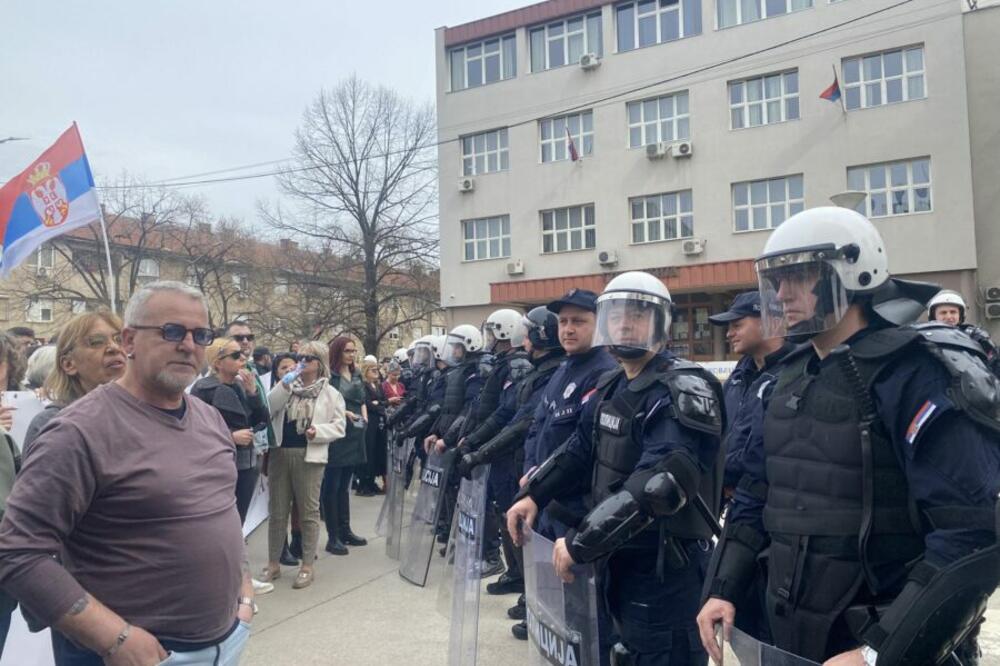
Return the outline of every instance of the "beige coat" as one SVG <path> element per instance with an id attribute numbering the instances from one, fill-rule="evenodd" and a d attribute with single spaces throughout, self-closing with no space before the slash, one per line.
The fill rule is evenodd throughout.
<path id="1" fill-rule="evenodd" d="M 314 408 L 312 425 L 316 430 L 316 438 L 307 441 L 305 462 L 326 464 L 328 460 L 328 444 L 344 437 L 346 428 L 345 401 L 341 394 L 327 383 L 317 398 Z M 268 393 L 268 399 L 271 416 L 271 423 L 274 434 L 276 446 L 282 446 L 283 428 L 287 405 L 292 393 L 282 382 L 278 382 Z"/>

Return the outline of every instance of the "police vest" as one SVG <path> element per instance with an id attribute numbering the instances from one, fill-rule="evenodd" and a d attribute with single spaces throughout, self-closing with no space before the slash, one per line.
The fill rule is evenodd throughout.
<path id="1" fill-rule="evenodd" d="M 465 404 L 466 382 L 478 372 L 478 359 L 470 359 L 450 372 L 446 378 L 445 392 L 442 404 L 442 416 L 457 416 L 462 410 Z"/>
<path id="2" fill-rule="evenodd" d="M 723 420 L 723 401 L 721 387 L 717 379 L 698 365 L 681 359 L 655 357 L 638 376 L 626 383 L 623 370 L 617 369 L 603 375 L 597 385 L 599 398 L 593 436 L 595 462 L 591 486 L 591 499 L 594 506 L 620 490 L 626 479 L 633 473 L 642 453 L 641 432 L 647 414 L 643 411 L 648 393 L 658 386 L 667 385 L 671 398 L 670 415 L 684 426 L 716 437 L 720 437 Z M 654 522 L 646 532 L 659 530 L 676 538 L 710 540 L 713 534 L 709 525 L 692 504 L 688 504 L 677 513 Z M 713 468 L 701 476 L 699 494 L 712 511 L 717 512 L 721 494 L 724 453 L 720 447 Z M 636 539 L 640 545 L 649 539 Z"/>
<path id="3" fill-rule="evenodd" d="M 501 395 L 510 376 L 512 364 L 516 363 L 527 363 L 530 368 L 526 353 L 522 351 L 511 351 L 496 357 L 491 373 L 484 383 L 475 412 L 475 419 L 477 423 L 482 423 L 494 413 L 500 404 Z"/>
<path id="4" fill-rule="evenodd" d="M 525 377 L 517 388 L 518 392 L 516 402 L 517 406 L 521 407 L 528 403 L 538 390 L 543 389 L 551 377 L 565 359 L 565 355 L 561 353 L 544 360 Z"/>

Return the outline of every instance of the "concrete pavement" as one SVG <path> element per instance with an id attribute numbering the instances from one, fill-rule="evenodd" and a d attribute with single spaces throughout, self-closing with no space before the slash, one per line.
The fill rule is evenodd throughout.
<path id="1" fill-rule="evenodd" d="M 369 546 L 350 548 L 351 554 L 342 558 L 322 552 L 317 564 L 314 584 L 303 590 L 291 589 L 296 568 L 283 568 L 283 577 L 275 582 L 275 592 L 258 597 L 260 611 L 253 624 L 253 636 L 242 662 L 244 666 L 370 665 L 375 666 L 440 666 L 447 663 L 449 620 L 438 611 L 437 575 L 424 589 L 416 587 L 397 576 L 398 563 L 385 556 L 384 539 L 375 536 L 374 526 L 383 497 L 361 498 L 351 496 L 353 530 L 369 539 Z M 510 635 L 511 621 L 506 618 L 506 609 L 515 602 L 517 596 L 491 597 L 483 592 L 480 619 L 478 666 L 512 666 L 525 663 L 527 646 Z M 1000 597 L 994 597 L 981 641 L 985 654 L 982 666 L 1000 666 Z M 250 536 L 249 553 L 255 572 L 266 563 L 266 523 Z M 435 555 L 436 572 L 440 572 L 443 559 Z M 325 546 L 325 535 L 318 545 Z"/>

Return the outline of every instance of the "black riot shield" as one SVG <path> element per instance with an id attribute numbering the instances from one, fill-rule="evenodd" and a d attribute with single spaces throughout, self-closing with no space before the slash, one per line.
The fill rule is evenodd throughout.
<path id="1" fill-rule="evenodd" d="M 399 447 L 390 442 L 387 460 L 390 464 L 389 474 L 387 475 L 388 487 L 376 527 L 377 534 L 386 537 L 386 555 L 392 559 L 399 561 L 404 523 L 406 498 L 405 467 L 407 461 L 413 450 L 415 438 L 406 438 Z"/>
<path id="2" fill-rule="evenodd" d="M 439 587 L 438 608 L 450 618 L 449 653 L 448 666 L 475 666 L 477 659 L 482 560 L 489 465 L 477 467 L 473 472 L 471 480 L 463 479 L 460 485 L 453 522 L 453 540 L 449 543 L 443 580 Z"/>
<path id="3" fill-rule="evenodd" d="M 400 576 L 412 583 L 422 587 L 426 585 L 431 558 L 435 544 L 437 523 L 440 517 L 449 474 L 453 464 L 455 450 L 449 450 L 442 454 L 431 453 L 422 467 L 419 488 L 404 545 L 401 549 Z"/>
<path id="4" fill-rule="evenodd" d="M 733 627 L 729 640 L 722 643 L 723 651 L 723 666 L 820 666 L 815 662 L 781 650 L 771 645 L 763 643 Z"/>
<path id="5" fill-rule="evenodd" d="M 528 666 L 600 666 L 597 613 L 597 596 L 594 567 L 577 565 L 573 569 L 575 577 L 573 583 L 563 583 L 556 573 L 552 562 L 554 543 L 538 534 L 526 529 L 524 550 L 524 571 L 529 647 Z"/>

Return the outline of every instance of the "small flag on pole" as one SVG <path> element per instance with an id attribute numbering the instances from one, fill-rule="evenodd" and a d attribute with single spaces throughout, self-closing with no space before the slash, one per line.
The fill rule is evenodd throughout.
<path id="1" fill-rule="evenodd" d="M 579 155 L 568 126 L 566 128 L 566 132 L 568 144 L 568 149 L 569 155 L 571 160 L 575 162 L 579 160 Z"/>
<path id="2" fill-rule="evenodd" d="M 4 278 L 42 244 L 69 231 L 101 220 L 101 211 L 91 171 L 75 122 L 57 141 L 27 168 L 0 188 L 0 238 L 2 242 L 2 254 L 0 258 L 0 277 Z"/>
<path id="3" fill-rule="evenodd" d="M 820 98 L 824 99 L 831 102 L 838 102 L 841 98 L 841 92 L 837 76 L 835 71 L 834 82 L 820 94 Z"/>

